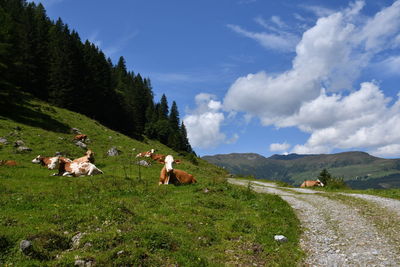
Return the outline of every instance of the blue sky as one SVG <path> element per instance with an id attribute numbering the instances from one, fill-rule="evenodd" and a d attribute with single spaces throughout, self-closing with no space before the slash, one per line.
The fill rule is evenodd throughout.
<path id="1" fill-rule="evenodd" d="M 115 63 L 121 55 L 125 57 L 128 69 L 151 79 L 156 101 L 165 93 L 170 104 L 175 100 L 180 110 L 180 115 L 187 127 L 189 139 L 195 151 L 201 156 L 221 153 L 252 152 L 267 156 L 277 153 L 331 153 L 354 150 L 362 150 L 381 157 L 400 157 L 400 103 L 398 96 L 400 86 L 400 1 L 386 0 L 344 1 L 288 0 L 276 1 L 256 0 L 180 1 L 144 0 L 119 1 L 89 0 L 36 0 L 43 3 L 50 18 L 55 20 L 59 17 L 80 35 L 83 41 L 87 39 L 99 46 Z"/>

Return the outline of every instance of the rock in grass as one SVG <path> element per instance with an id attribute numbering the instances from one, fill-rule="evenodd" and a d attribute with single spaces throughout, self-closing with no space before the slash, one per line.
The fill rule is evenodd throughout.
<path id="1" fill-rule="evenodd" d="M 85 261 L 83 260 L 76 260 L 74 264 L 74 266 L 81 267 L 85 267 Z"/>
<path id="2" fill-rule="evenodd" d="M 72 133 L 77 134 L 81 134 L 81 131 L 77 128 L 72 128 L 71 131 Z"/>
<path id="3" fill-rule="evenodd" d="M 32 151 L 32 149 L 28 147 L 23 146 L 19 146 L 17 149 L 17 152 L 27 152 Z"/>
<path id="4" fill-rule="evenodd" d="M 81 148 L 86 149 L 87 147 L 88 146 L 84 143 L 80 141 L 76 141 L 78 142 L 75 142 L 75 145 L 80 147 Z"/>
<path id="5" fill-rule="evenodd" d="M 79 232 L 74 236 L 72 238 L 72 240 L 71 238 L 73 248 L 77 248 L 79 247 L 81 238 L 87 233 L 83 233 Z"/>
<path id="6" fill-rule="evenodd" d="M 283 243 L 288 241 L 287 237 L 286 237 L 282 235 L 275 235 L 274 237 L 275 241 L 280 242 L 278 243 Z"/>
<path id="7" fill-rule="evenodd" d="M 25 145 L 24 141 L 20 140 L 17 140 L 16 142 L 15 140 L 14 147 L 18 147 L 23 146 Z"/>
<path id="8" fill-rule="evenodd" d="M 4 138 L 0 138 L 0 144 L 6 145 L 7 143 L 8 145 L 8 140 Z"/>
<path id="9" fill-rule="evenodd" d="M 76 261 L 75 259 L 74 266 L 79 267 L 90 267 L 95 266 L 95 264 L 94 260 L 87 260 L 77 259 Z"/>
<path id="10" fill-rule="evenodd" d="M 116 156 L 120 154 L 122 152 L 120 151 L 119 151 L 115 146 L 111 148 L 107 151 L 107 155 L 110 156 Z"/>
<path id="11" fill-rule="evenodd" d="M 138 165 L 146 167 L 152 166 L 150 165 L 152 164 L 144 160 L 141 160 L 137 162 L 137 166 Z"/>
<path id="12" fill-rule="evenodd" d="M 30 253 L 32 250 L 32 243 L 28 240 L 22 240 L 20 243 L 20 248 L 22 252 L 26 255 L 30 254 Z"/>

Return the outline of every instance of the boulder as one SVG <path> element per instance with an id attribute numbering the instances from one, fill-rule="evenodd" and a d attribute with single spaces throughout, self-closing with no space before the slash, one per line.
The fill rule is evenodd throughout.
<path id="1" fill-rule="evenodd" d="M 19 146 L 18 148 L 17 146 L 17 152 L 28 152 L 32 151 L 32 149 L 28 147 L 23 146 Z"/>
<path id="2" fill-rule="evenodd" d="M 22 252 L 26 255 L 30 254 L 30 253 L 32 250 L 32 245 L 31 241 L 27 240 L 22 240 L 20 243 L 20 248 Z"/>
<path id="3" fill-rule="evenodd" d="M 137 166 L 138 165 L 142 166 L 147 167 L 151 166 L 151 163 L 150 163 L 145 160 L 141 160 L 137 162 Z"/>
<path id="4" fill-rule="evenodd" d="M 110 156 L 117 156 L 122 153 L 120 152 L 122 151 L 118 150 L 115 146 L 111 148 L 107 151 L 107 155 Z"/>
<path id="5" fill-rule="evenodd" d="M 14 147 L 16 147 L 24 146 L 26 144 L 21 140 L 17 140 L 16 142 L 15 140 Z"/>
<path id="6" fill-rule="evenodd" d="M 8 145 L 8 140 L 4 138 L 0 138 L 0 144 L 6 145 L 7 143 Z"/>
<path id="7" fill-rule="evenodd" d="M 79 247 L 81 238 L 85 235 L 87 234 L 85 233 L 78 232 L 76 235 L 71 238 L 73 248 L 77 248 Z"/>
<path id="8" fill-rule="evenodd" d="M 72 128 L 71 131 L 72 133 L 77 134 L 81 134 L 81 131 L 77 128 Z"/>
<path id="9" fill-rule="evenodd" d="M 274 238 L 274 240 L 280 243 L 283 243 L 288 241 L 287 237 L 286 237 L 282 235 L 275 235 Z"/>
<path id="10" fill-rule="evenodd" d="M 77 141 L 76 143 L 75 141 L 75 145 L 80 147 L 84 149 L 87 149 L 87 145 L 81 141 Z"/>

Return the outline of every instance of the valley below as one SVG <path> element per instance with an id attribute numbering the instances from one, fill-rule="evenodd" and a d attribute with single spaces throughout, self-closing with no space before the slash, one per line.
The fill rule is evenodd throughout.
<path id="1" fill-rule="evenodd" d="M 252 153 L 239 153 L 223 154 L 201 157 L 211 163 L 221 167 L 233 174 L 239 176 L 251 176 L 257 179 L 264 179 L 282 181 L 297 187 L 305 180 L 315 180 L 323 169 L 327 169 L 332 176 L 342 178 L 348 186 L 354 189 L 379 189 L 400 188 L 400 159 L 387 159 L 375 157 L 364 152 L 353 151 L 334 154 L 326 154 L 304 155 L 298 154 L 276 155 L 266 158 L 258 154 Z"/>

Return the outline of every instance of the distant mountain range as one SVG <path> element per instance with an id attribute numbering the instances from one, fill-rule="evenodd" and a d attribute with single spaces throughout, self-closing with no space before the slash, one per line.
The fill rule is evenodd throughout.
<path id="1" fill-rule="evenodd" d="M 400 159 L 385 159 L 372 156 L 367 153 L 354 151 L 356 152 L 346 152 L 334 154 L 319 154 L 305 155 L 301 154 L 275 155 L 267 158 L 255 153 L 243 153 L 221 154 L 201 157 L 209 162 L 224 168 L 233 174 L 246 176 L 250 175 L 260 179 L 278 180 L 287 182 L 293 185 L 297 186 L 305 180 L 315 179 L 321 171 L 325 168 L 335 177 L 343 177 L 347 184 L 351 187 L 356 189 L 375 188 L 400 188 Z"/>

